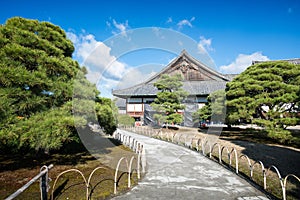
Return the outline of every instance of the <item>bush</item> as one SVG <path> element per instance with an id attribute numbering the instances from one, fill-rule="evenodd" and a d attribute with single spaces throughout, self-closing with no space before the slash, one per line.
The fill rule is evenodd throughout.
<path id="1" fill-rule="evenodd" d="M 126 114 L 119 114 L 118 117 L 118 123 L 119 125 L 128 126 L 133 126 L 135 122 L 135 119 L 132 117 Z"/>
<path id="2" fill-rule="evenodd" d="M 290 131 L 281 129 L 280 128 L 277 128 L 273 129 L 266 129 L 268 137 L 269 137 L 281 143 L 285 143 L 288 144 L 293 140 L 293 137 Z"/>

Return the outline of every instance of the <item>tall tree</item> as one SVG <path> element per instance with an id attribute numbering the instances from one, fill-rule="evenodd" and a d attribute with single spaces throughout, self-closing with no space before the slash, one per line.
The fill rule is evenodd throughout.
<path id="1" fill-rule="evenodd" d="M 226 91 L 227 100 L 228 122 L 232 124 L 235 124 L 242 120 L 260 125 L 265 127 L 270 137 L 284 141 L 290 139 L 290 132 L 285 130 L 287 126 L 294 125 L 299 121 L 299 115 L 297 115 L 297 111 L 298 107 L 300 90 L 300 65 L 297 65 L 286 62 L 263 62 L 249 67 L 232 81 L 227 84 Z"/>
<path id="2" fill-rule="evenodd" d="M 155 111 L 159 112 L 153 116 L 161 123 L 165 123 L 165 122 L 170 124 L 174 123 L 177 124 L 181 123 L 183 119 L 182 114 L 178 113 L 178 111 L 184 109 L 185 107 L 182 103 L 183 99 L 185 99 L 188 95 L 188 93 L 182 89 L 183 83 L 183 79 L 181 75 L 177 74 L 172 76 L 168 75 L 162 75 L 158 81 L 154 83 L 154 86 L 158 88 L 159 92 L 158 91 L 157 96 L 154 101 L 151 105 Z"/>
<path id="3" fill-rule="evenodd" d="M 6 23 L 0 26 L 0 96 L 1 100 L 0 109 L 0 139 L 1 147 L 5 147 L 17 149 L 23 147 L 48 150 L 60 148 L 64 142 L 74 139 L 75 135 L 74 121 L 72 117 L 72 106 L 73 82 L 79 72 L 81 73 L 79 64 L 71 58 L 74 48 L 70 40 L 66 38 L 65 32 L 59 27 L 48 22 L 42 22 L 16 17 L 7 20 Z"/>

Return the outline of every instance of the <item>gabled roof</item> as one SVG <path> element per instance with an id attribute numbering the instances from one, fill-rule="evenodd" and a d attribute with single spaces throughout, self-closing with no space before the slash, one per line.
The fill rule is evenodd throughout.
<path id="1" fill-rule="evenodd" d="M 146 83 L 155 81 L 156 80 L 163 74 L 164 74 L 177 63 L 181 60 L 187 60 L 195 65 L 199 68 L 205 71 L 213 75 L 218 79 L 226 81 L 229 81 L 224 75 L 212 69 L 191 56 L 185 51 L 187 50 L 183 50 L 179 56 L 173 60 L 163 69 L 158 73 L 149 79 Z"/>
<path id="2" fill-rule="evenodd" d="M 187 67 L 192 70 L 201 72 L 204 76 L 203 80 L 185 80 L 183 83 L 183 89 L 189 92 L 190 95 L 207 95 L 217 90 L 225 89 L 227 82 L 232 80 L 235 75 L 224 75 L 208 67 L 188 54 L 184 49 L 179 56 L 172 61 L 163 69 L 157 74 L 151 77 L 151 78 L 144 82 L 131 87 L 125 89 L 115 90 L 111 93 L 115 96 L 123 98 L 142 96 L 156 96 L 158 89 L 153 85 L 159 78 L 162 74 L 169 74 L 177 70 L 177 73 L 184 70 L 181 68 Z"/>

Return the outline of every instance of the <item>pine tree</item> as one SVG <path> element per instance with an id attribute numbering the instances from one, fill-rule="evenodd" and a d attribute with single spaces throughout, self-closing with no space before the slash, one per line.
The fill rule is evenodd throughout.
<path id="1" fill-rule="evenodd" d="M 300 65 L 293 64 L 286 62 L 266 62 L 254 65 L 249 67 L 232 81 L 228 83 L 226 89 L 228 120 L 229 124 L 237 124 L 240 120 L 252 123 L 265 127 L 270 137 L 278 139 L 282 141 L 288 141 L 291 137 L 289 131 L 285 130 L 288 126 L 295 125 L 299 120 L 299 105 L 300 83 Z"/>
<path id="2" fill-rule="evenodd" d="M 80 70 L 79 64 L 71 58 L 74 50 L 74 46 L 70 40 L 66 38 L 65 32 L 59 27 L 48 22 L 43 22 L 16 17 L 7 20 L 6 23 L 0 26 L 0 96 L 1 100 L 0 109 L 0 148 L 12 149 L 16 150 L 23 148 L 43 149 L 47 151 L 53 149 L 58 149 L 66 142 L 76 138 L 72 108 L 73 82 Z"/>
<path id="3" fill-rule="evenodd" d="M 166 75 L 162 75 L 159 80 L 155 83 L 154 82 L 154 86 L 158 88 L 159 92 L 158 91 L 157 96 L 154 101 L 151 105 L 155 111 L 159 112 L 153 116 L 161 123 L 175 124 L 179 124 L 181 123 L 183 119 L 182 114 L 178 113 L 179 111 L 184 109 L 185 107 L 182 103 L 182 102 L 188 95 L 188 93 L 182 89 L 183 83 L 183 79 L 181 75 L 177 74 L 172 76 Z"/>
<path id="4" fill-rule="evenodd" d="M 193 118 L 195 122 L 202 121 L 211 121 L 215 123 L 219 122 L 222 123 L 224 122 L 226 114 L 226 110 L 225 101 L 226 97 L 225 92 L 224 90 L 217 90 L 209 95 L 207 98 L 207 102 L 204 106 L 193 113 Z"/>

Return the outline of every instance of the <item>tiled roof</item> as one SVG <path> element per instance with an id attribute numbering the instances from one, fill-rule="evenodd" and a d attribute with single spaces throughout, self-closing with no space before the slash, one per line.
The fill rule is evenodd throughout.
<path id="1" fill-rule="evenodd" d="M 225 89 L 226 85 L 227 82 L 223 81 L 215 81 L 212 80 L 208 81 L 187 81 L 183 82 L 183 87 L 181 87 L 191 95 L 207 95 L 217 90 L 224 89 Z M 112 95 L 123 98 L 125 97 L 140 96 L 154 96 L 157 94 L 158 90 L 153 84 L 154 83 L 143 83 L 145 84 L 140 84 L 132 87 L 121 90 L 114 90 Z"/>
<path id="2" fill-rule="evenodd" d="M 120 98 L 116 97 L 118 98 L 113 99 L 115 100 L 115 104 L 118 108 L 123 107 L 127 108 L 126 107 L 126 99 Z"/>
<path id="3" fill-rule="evenodd" d="M 225 89 L 227 82 L 232 80 L 237 74 L 222 74 L 206 66 L 202 63 L 191 56 L 184 50 L 183 50 L 179 56 L 170 63 L 159 73 L 155 75 L 149 79 L 145 82 L 128 88 L 118 90 L 114 90 L 112 93 L 113 95 L 121 98 L 125 98 L 135 96 L 156 96 L 157 92 L 158 92 L 157 88 L 152 84 L 157 81 L 162 74 L 168 73 L 167 71 L 173 66 L 175 65 L 177 61 L 186 59 L 193 64 L 206 73 L 211 75 L 212 78 L 210 80 L 186 81 L 183 82 L 183 89 L 191 95 L 207 95 L 217 90 Z"/>

